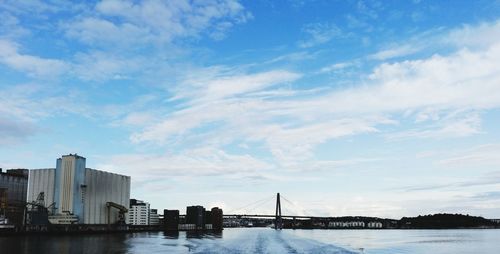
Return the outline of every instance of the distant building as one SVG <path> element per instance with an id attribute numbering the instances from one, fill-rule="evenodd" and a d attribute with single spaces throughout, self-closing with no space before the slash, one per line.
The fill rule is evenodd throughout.
<path id="1" fill-rule="evenodd" d="M 130 199 L 130 207 L 128 215 L 128 224 L 133 225 L 149 225 L 150 215 L 150 204 L 140 200 L 134 199 Z"/>
<path id="2" fill-rule="evenodd" d="M 86 168 L 86 158 L 74 154 L 64 155 L 56 161 L 56 168 L 30 170 L 28 189 L 28 202 L 35 202 L 42 192 L 44 197 L 43 204 L 47 207 L 52 207 L 52 215 L 48 217 L 51 223 L 62 224 L 74 223 L 85 224 L 112 224 L 120 222 L 126 222 L 126 213 L 129 207 L 130 191 L 130 178 L 131 177 L 93 169 Z"/>
<path id="3" fill-rule="evenodd" d="M 384 225 L 380 222 L 369 222 L 367 226 L 369 228 L 382 228 L 383 226 Z"/>
<path id="4" fill-rule="evenodd" d="M 211 230 L 212 228 L 212 212 L 210 210 L 206 210 L 205 213 L 205 224 L 204 228 L 207 229 Z"/>
<path id="5" fill-rule="evenodd" d="M 171 210 L 165 209 L 164 212 L 164 217 L 163 221 L 164 223 L 164 229 L 167 231 L 177 231 L 179 228 L 179 210 Z"/>
<path id="6" fill-rule="evenodd" d="M 328 227 L 333 228 L 363 228 L 365 227 L 365 223 L 362 221 L 346 221 L 348 222 L 342 221 L 331 221 L 330 223 L 329 221 Z"/>
<path id="7" fill-rule="evenodd" d="M 157 209 L 150 209 L 150 214 L 149 225 L 160 225 L 160 217 L 157 211 Z"/>
<path id="8" fill-rule="evenodd" d="M 194 229 L 204 229 L 205 225 L 205 208 L 202 206 L 188 206 L 186 210 L 186 224 L 190 225 L 194 225 Z"/>
<path id="9" fill-rule="evenodd" d="M 498 224 L 500 224 L 500 219 L 491 219 L 489 220 Z"/>
<path id="10" fill-rule="evenodd" d="M 206 210 L 203 206 L 188 206 L 186 211 L 185 224 L 180 224 L 178 229 L 185 230 L 216 230 L 218 231 L 223 229 L 223 214 L 222 209 L 215 207 L 210 210 Z M 164 215 L 166 221 L 166 215 Z"/>
<path id="11" fill-rule="evenodd" d="M 25 169 L 14 169 L 8 170 L 4 173 L 2 169 L 0 169 L 0 224 L 23 225 L 24 208 L 26 204 L 26 199 L 28 183 L 28 174 L 29 170 Z"/>
<path id="12" fill-rule="evenodd" d="M 215 230 L 219 231 L 223 229 L 223 210 L 217 207 L 215 207 L 211 209 L 211 219 L 212 229 Z"/>

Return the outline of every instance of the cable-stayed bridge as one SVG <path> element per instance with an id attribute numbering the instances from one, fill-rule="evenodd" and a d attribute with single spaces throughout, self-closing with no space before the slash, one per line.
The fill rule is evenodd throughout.
<path id="1" fill-rule="evenodd" d="M 299 219 L 306 220 L 328 220 L 334 217 L 327 217 L 311 216 L 307 214 L 304 210 L 299 208 L 305 215 L 282 214 L 282 210 L 281 202 L 282 198 L 285 202 L 293 207 L 298 207 L 294 203 L 287 199 L 278 192 L 277 195 L 270 198 L 265 198 L 248 204 L 239 208 L 231 210 L 228 214 L 224 214 L 224 218 L 235 218 L 239 219 L 244 218 L 265 218 L 274 219 L 274 229 L 283 229 L 283 219 L 292 219 L 295 223 L 295 220 Z M 276 200 L 275 207 L 275 214 L 263 214 L 251 213 L 256 210 L 256 209 L 268 204 L 271 200 Z M 245 213 L 234 213 L 237 211 L 245 211 Z M 289 209 L 282 209 L 287 211 Z"/>

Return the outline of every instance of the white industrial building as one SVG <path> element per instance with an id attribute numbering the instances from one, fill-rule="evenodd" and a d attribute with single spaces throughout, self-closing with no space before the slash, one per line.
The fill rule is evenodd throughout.
<path id="1" fill-rule="evenodd" d="M 149 225 L 150 219 L 150 204 L 142 201 L 141 200 L 131 199 L 130 202 L 130 207 L 128 215 L 128 224 L 133 225 Z"/>
<path id="2" fill-rule="evenodd" d="M 49 211 L 54 213 L 48 218 L 53 223 L 105 224 L 112 224 L 121 221 L 126 222 L 126 214 L 130 199 L 130 178 L 131 177 L 93 169 L 86 168 L 86 158 L 73 154 L 69 154 L 57 159 L 56 168 L 30 170 L 28 186 L 28 202 L 36 201 L 40 193 L 43 193 L 45 207 L 53 208 Z"/>

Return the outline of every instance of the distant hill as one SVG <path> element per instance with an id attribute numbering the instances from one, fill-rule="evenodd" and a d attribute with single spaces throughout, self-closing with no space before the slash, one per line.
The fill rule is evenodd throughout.
<path id="1" fill-rule="evenodd" d="M 433 215 L 427 215 L 415 217 L 403 217 L 399 222 L 399 227 L 402 228 L 430 229 L 442 229 L 465 228 L 496 227 L 498 224 L 482 217 L 473 216 L 458 214 L 435 214 Z"/>

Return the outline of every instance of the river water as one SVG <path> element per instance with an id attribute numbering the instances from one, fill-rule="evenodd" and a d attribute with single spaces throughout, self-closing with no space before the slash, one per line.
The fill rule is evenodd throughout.
<path id="1" fill-rule="evenodd" d="M 277 231 L 267 228 L 230 228 L 224 230 L 222 234 L 197 234 L 182 232 L 176 235 L 168 235 L 161 232 L 123 233 L 62 236 L 60 235 L 0 236 L 0 253 L 52 253 L 56 254 L 91 253 L 237 253 L 380 253 L 386 254 L 401 253 L 432 253 L 436 254 L 447 253 L 459 254 L 472 253 L 500 253 L 500 229 L 480 230 L 287 230 Z"/>

